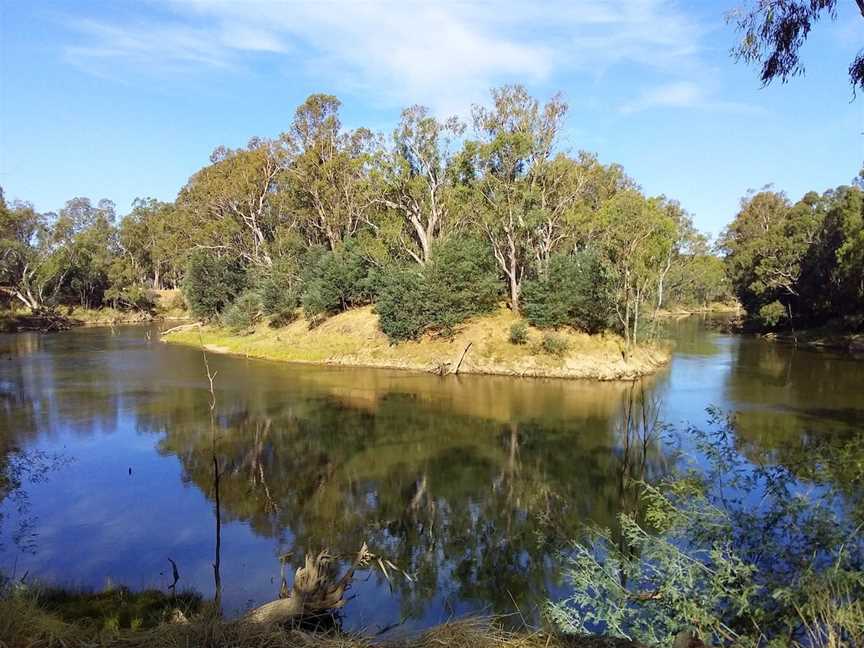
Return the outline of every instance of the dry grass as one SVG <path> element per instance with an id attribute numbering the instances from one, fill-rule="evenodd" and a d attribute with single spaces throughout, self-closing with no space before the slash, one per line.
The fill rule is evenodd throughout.
<path id="1" fill-rule="evenodd" d="M 607 380 L 631 379 L 654 372 L 670 358 L 668 349 L 657 346 L 644 346 L 624 360 L 622 338 L 611 334 L 591 335 L 571 330 L 557 332 L 567 343 L 567 352 L 559 357 L 542 351 L 542 331 L 529 327 L 527 344 L 517 345 L 510 342 L 510 328 L 516 319 L 509 310 L 502 308 L 489 315 L 474 318 L 461 326 L 451 338 L 428 335 L 419 340 L 392 344 L 379 329 L 377 316 L 371 306 L 351 310 L 332 317 L 312 329 L 303 317 L 282 328 L 272 328 L 265 321 L 243 334 L 235 334 L 218 327 L 204 327 L 202 332 L 205 345 L 212 351 L 280 361 L 434 371 L 446 370 L 455 366 L 468 343 L 472 345 L 460 369 L 460 373 L 563 378 L 585 378 Z M 186 330 L 165 335 L 166 341 L 196 345 L 200 344 L 198 330 Z"/>
<path id="2" fill-rule="evenodd" d="M 39 608 L 31 597 L 11 596 L 0 600 L 0 645 L 4 648 L 311 648 L 437 648 L 445 647 L 464 648 L 631 648 L 635 645 L 625 640 L 601 637 L 558 637 L 540 632 L 512 632 L 503 630 L 498 622 L 490 619 L 469 619 L 443 624 L 418 636 L 394 640 L 375 640 L 359 635 L 333 632 L 313 633 L 262 624 L 253 624 L 240 621 L 225 621 L 207 614 L 186 624 L 162 624 L 150 629 L 134 631 L 98 629 L 91 625 L 77 625 L 61 621 Z"/>

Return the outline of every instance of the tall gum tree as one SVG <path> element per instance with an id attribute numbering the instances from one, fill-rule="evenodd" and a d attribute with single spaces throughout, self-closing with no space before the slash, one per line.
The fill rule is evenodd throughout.
<path id="1" fill-rule="evenodd" d="M 254 138 L 245 149 L 230 150 L 223 147 L 216 149 L 211 157 L 212 164 L 194 174 L 178 196 L 177 205 L 186 212 L 189 226 L 196 230 L 197 246 L 209 248 L 225 253 L 238 255 L 252 265 L 271 267 L 273 262 L 269 248 L 278 227 L 291 217 L 279 185 L 287 163 L 287 153 L 279 142 Z"/>
<path id="2" fill-rule="evenodd" d="M 402 249 L 418 263 L 423 264 L 430 262 L 434 241 L 451 225 L 453 177 L 452 168 L 455 157 L 454 147 L 465 130 L 465 125 L 454 116 L 442 121 L 435 118 L 425 106 L 414 105 L 402 111 L 399 124 L 392 134 L 392 147 L 384 153 L 379 172 L 380 196 L 377 200 L 385 207 L 397 213 L 409 232 L 408 239 L 401 242 Z"/>
<path id="3" fill-rule="evenodd" d="M 280 139 L 291 155 L 291 162 L 287 167 L 286 190 L 293 210 L 310 243 L 321 243 L 334 251 L 341 242 L 355 234 L 368 219 L 369 212 L 374 202 L 371 190 L 370 171 L 376 141 L 371 131 L 363 128 L 343 132 L 339 112 L 342 103 L 333 95 L 316 94 L 310 96 L 296 111 L 291 127 Z"/>
<path id="4" fill-rule="evenodd" d="M 636 190 L 627 190 L 616 194 L 603 205 L 597 215 L 603 234 L 598 243 L 616 271 L 615 310 L 628 350 L 637 345 L 642 314 L 642 306 L 651 295 L 655 294 L 666 263 L 678 237 L 678 227 L 674 218 L 658 198 L 647 199 Z"/>
<path id="5" fill-rule="evenodd" d="M 567 108 L 566 104 L 557 95 L 543 106 L 520 85 L 508 85 L 492 91 L 492 107 L 474 106 L 472 118 L 477 140 L 466 145 L 466 153 L 472 157 L 477 171 L 475 209 L 482 229 L 488 237 L 496 259 L 507 279 L 511 309 L 519 314 L 522 282 L 535 254 L 534 247 L 538 224 L 553 217 L 567 201 L 553 198 L 557 174 L 549 167 Z"/>

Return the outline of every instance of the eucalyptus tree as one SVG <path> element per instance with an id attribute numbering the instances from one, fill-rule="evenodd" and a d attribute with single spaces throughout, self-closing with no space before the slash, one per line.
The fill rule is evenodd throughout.
<path id="1" fill-rule="evenodd" d="M 808 195 L 793 207 L 784 193 L 765 190 L 743 198 L 740 211 L 724 233 L 722 245 L 726 253 L 727 270 L 736 294 L 748 313 L 761 319 L 769 326 L 796 314 L 799 295 L 799 283 L 805 255 L 820 233 L 823 214 L 815 208 L 817 194 Z"/>
<path id="2" fill-rule="evenodd" d="M 123 259 L 129 264 L 136 279 L 141 283 L 146 283 L 159 290 L 166 285 L 175 287 L 179 284 L 189 247 L 189 233 L 184 232 L 181 215 L 172 203 L 163 202 L 150 198 L 139 198 L 134 201 L 132 211 L 122 219 L 118 229 L 118 245 Z"/>
<path id="3" fill-rule="evenodd" d="M 666 262 L 678 238 L 678 225 L 662 200 L 657 198 L 647 199 L 640 193 L 631 189 L 616 194 L 603 204 L 596 215 L 604 233 L 598 242 L 612 266 L 616 271 L 614 309 L 628 349 L 637 345 L 642 306 L 657 289 Z"/>
<path id="4" fill-rule="evenodd" d="M 178 196 L 177 205 L 186 214 L 186 228 L 194 232 L 196 246 L 238 256 L 249 265 L 271 267 L 273 262 L 270 247 L 279 228 L 291 223 L 293 217 L 281 188 L 289 158 L 284 146 L 278 141 L 253 138 L 246 148 L 233 150 L 222 147 L 217 148 L 211 157 L 211 163 L 193 175 Z"/>
<path id="5" fill-rule="evenodd" d="M 742 38 L 732 51 L 736 59 L 760 65 L 761 81 L 766 85 L 776 79 L 786 82 L 790 77 L 803 73 L 804 67 L 800 59 L 799 52 L 814 25 L 821 19 L 825 18 L 833 20 L 837 18 L 838 0 L 755 0 L 730 12 L 727 17 L 729 21 L 734 23 Z M 850 64 L 848 70 L 850 81 L 855 89 L 864 89 L 864 52 L 859 52 Z M 864 18 L 864 0 L 855 0 L 859 12 Z"/>
<path id="6" fill-rule="evenodd" d="M 374 201 L 371 189 L 370 168 L 376 141 L 370 130 L 361 128 L 351 131 L 344 131 L 339 117 L 340 101 L 332 95 L 316 94 L 311 96 L 297 109 L 290 129 L 280 137 L 280 142 L 290 154 L 290 160 L 286 167 L 285 190 L 286 200 L 310 244 L 319 243 L 334 251 L 340 242 L 355 234 L 367 220 Z"/>
<path id="7" fill-rule="evenodd" d="M 518 313 L 520 309 L 520 292 L 523 281 L 535 257 L 535 238 L 538 227 L 556 217 L 570 202 L 569 194 L 556 195 L 559 180 L 567 164 L 560 160 L 554 161 L 553 155 L 567 106 L 557 95 L 544 105 L 529 95 L 523 86 L 502 86 L 492 91 L 492 107 L 474 106 L 473 122 L 477 140 L 466 144 L 466 153 L 473 161 L 476 171 L 474 208 L 481 227 L 490 242 L 496 259 L 508 282 L 511 309 Z"/>
<path id="8" fill-rule="evenodd" d="M 89 198 L 77 197 L 66 202 L 48 229 L 49 250 L 43 268 L 44 280 L 52 286 L 53 300 L 74 301 L 83 307 L 100 307 L 105 292 L 109 286 L 109 273 L 113 258 L 118 253 L 115 224 L 116 210 L 113 202 L 104 198 L 94 205 Z"/>
<path id="9" fill-rule="evenodd" d="M 399 232 L 400 247 L 419 264 L 430 262 L 434 242 L 453 225 L 454 176 L 453 167 L 457 154 L 455 147 L 465 130 L 465 125 L 456 117 L 440 120 L 432 116 L 427 107 L 415 105 L 403 110 L 399 123 L 392 136 L 392 147 L 384 152 L 378 180 L 380 195 L 378 199 L 380 203 L 397 214 L 403 226 Z M 408 233 L 407 237 L 402 235 L 404 228 Z"/>
<path id="10" fill-rule="evenodd" d="M 45 259 L 44 250 L 46 228 L 45 217 L 34 210 L 31 204 L 17 201 L 8 206 L 0 188 L 0 291 L 34 311 L 42 306 L 44 284 L 40 270 Z"/>

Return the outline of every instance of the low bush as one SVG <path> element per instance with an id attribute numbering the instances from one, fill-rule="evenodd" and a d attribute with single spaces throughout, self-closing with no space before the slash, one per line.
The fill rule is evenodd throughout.
<path id="1" fill-rule="evenodd" d="M 349 242 L 334 251 L 327 251 L 322 248 L 311 248 L 304 258 L 303 289 L 301 300 L 304 311 L 309 319 L 336 314 L 354 306 L 358 306 L 370 303 L 374 295 L 375 282 L 371 273 L 371 263 Z"/>
<path id="2" fill-rule="evenodd" d="M 528 339 L 528 325 L 526 321 L 522 320 L 516 322 L 510 327 L 509 340 L 511 344 L 518 345 L 523 345 L 527 343 Z"/>
<path id="3" fill-rule="evenodd" d="M 430 318 L 427 309 L 427 288 L 425 276 L 419 267 L 411 266 L 396 269 L 385 273 L 375 309 L 379 317 L 379 328 L 393 341 L 415 339 L 421 335 L 429 325 Z"/>
<path id="4" fill-rule="evenodd" d="M 563 326 L 571 326 L 590 333 L 598 332 L 609 325 L 614 306 L 611 269 L 593 252 L 581 252 L 577 254 L 556 255 L 551 258 L 546 272 L 542 276 L 525 282 L 522 293 L 523 310 L 528 321 L 534 326 L 557 328 Z"/>
<path id="5" fill-rule="evenodd" d="M 456 327 L 471 316 L 491 311 L 499 299 L 500 283 L 494 260 L 482 242 L 475 239 L 451 237 L 434 245 L 432 261 L 425 266 L 405 266 L 381 273 L 381 281 L 376 304 L 381 329 L 392 341 L 415 339 L 425 331 L 434 330 L 450 336 Z"/>
<path id="6" fill-rule="evenodd" d="M 197 317 L 210 319 L 218 315 L 242 293 L 246 286 L 246 275 L 241 265 L 235 260 L 216 256 L 210 251 L 201 249 L 193 251 L 188 262 L 183 287 L 183 291 L 191 313 Z"/>
<path id="7" fill-rule="evenodd" d="M 273 266 L 261 272 L 257 278 L 256 283 L 261 302 L 261 307 L 264 314 L 280 317 L 287 313 L 292 312 L 300 306 L 301 279 L 297 261 L 293 257 L 288 256 L 278 258 L 274 261 Z"/>
<path id="8" fill-rule="evenodd" d="M 543 336 L 541 343 L 541 350 L 545 353 L 558 357 L 563 357 L 567 353 L 569 346 L 567 339 L 562 336 L 552 333 L 548 333 Z"/>
<path id="9" fill-rule="evenodd" d="M 261 304 L 261 300 L 258 294 L 253 291 L 248 291 L 239 296 L 223 313 L 221 318 L 224 325 L 232 330 L 237 331 L 250 328 L 260 317 L 262 313 Z"/>

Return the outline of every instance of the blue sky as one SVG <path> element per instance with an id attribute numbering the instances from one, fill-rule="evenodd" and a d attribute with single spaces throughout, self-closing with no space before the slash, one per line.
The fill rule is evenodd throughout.
<path id="1" fill-rule="evenodd" d="M 756 70 L 733 62 L 728 53 L 735 37 L 723 14 L 743 0 L 585 0 L 578 2 L 329 2 L 169 0 L 95 2 L 0 0 L 0 182 L 9 198 L 29 199 L 40 211 L 57 210 L 69 197 L 111 198 L 123 214 L 137 195 L 169 200 L 218 145 L 241 146 L 252 136 L 275 136 L 287 128 L 296 105 L 312 92 L 329 92 L 342 98 L 344 124 L 390 132 L 403 106 L 422 102 L 441 114 L 468 114 L 472 103 L 484 101 L 491 86 L 520 81 L 541 98 L 561 90 L 570 107 L 563 147 L 595 151 L 604 162 L 620 162 L 649 194 L 665 194 L 681 201 L 701 229 L 717 234 L 733 216 L 744 192 L 771 183 L 795 199 L 811 188 L 820 190 L 850 181 L 864 161 L 864 95 L 854 102 L 845 69 L 864 42 L 864 22 L 851 0 L 841 0 L 838 21 L 818 24 L 803 51 L 807 76 L 761 89 Z"/>

